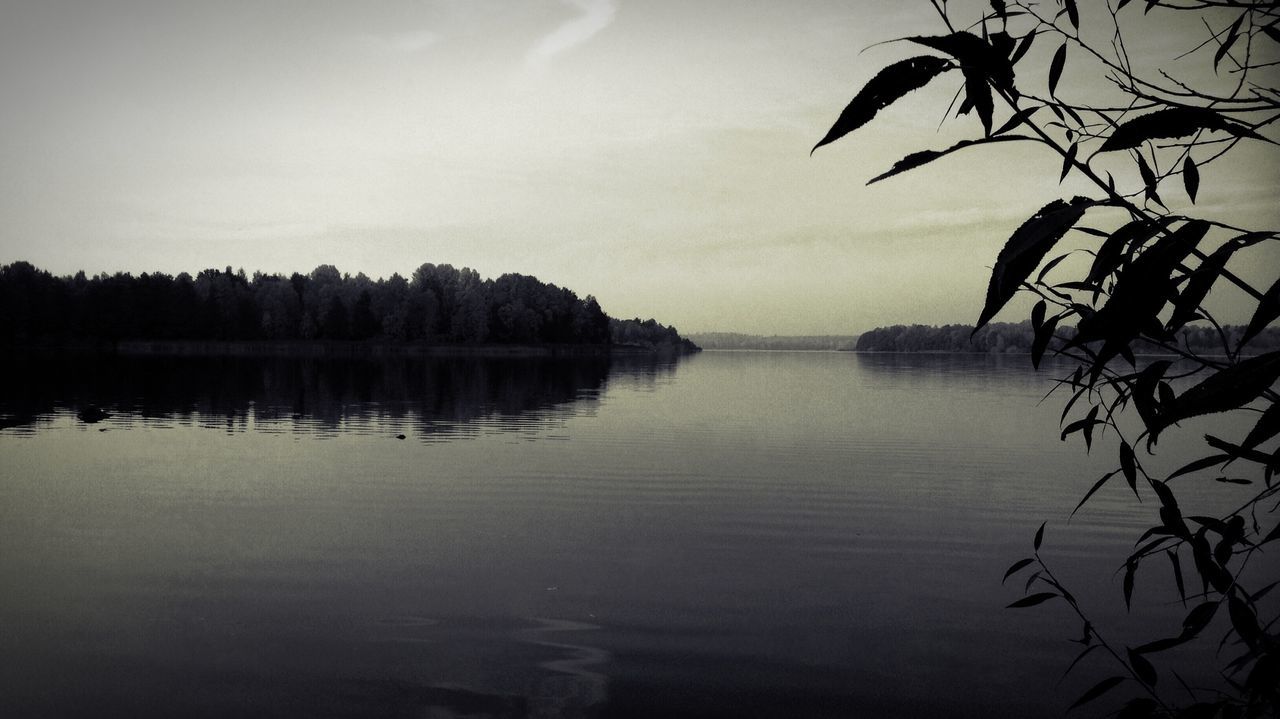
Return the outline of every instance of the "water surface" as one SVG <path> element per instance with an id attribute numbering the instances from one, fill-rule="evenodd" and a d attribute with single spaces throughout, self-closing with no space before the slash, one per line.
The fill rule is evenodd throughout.
<path id="1" fill-rule="evenodd" d="M 1069 525 L 1066 514 L 1111 464 L 1114 450 L 1057 441 L 1058 401 L 1037 407 L 1051 375 L 1031 373 L 1024 358 L 709 352 L 677 362 L 635 359 L 170 360 L 157 358 L 9 362 L 0 414 L 0 715 L 17 717 L 148 716 L 708 717 L 1003 716 L 1060 715 L 1080 691 L 1110 671 L 1101 665 L 1057 684 L 1080 634 L 1061 604 L 1017 612 L 1003 609 L 1023 588 L 999 584 L 1005 567 L 1027 553 L 1035 527 L 1050 519 L 1045 552 L 1105 625 L 1137 638 L 1182 621 L 1156 572 L 1139 584 L 1140 618 L 1125 618 L 1114 569 L 1149 517 L 1122 485 L 1107 488 Z"/>

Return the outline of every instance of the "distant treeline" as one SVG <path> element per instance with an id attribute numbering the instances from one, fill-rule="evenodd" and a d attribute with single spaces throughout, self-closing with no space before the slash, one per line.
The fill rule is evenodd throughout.
<path id="1" fill-rule="evenodd" d="M 689 333 L 689 339 L 704 349 L 801 350 L 854 350 L 858 337 L 853 335 L 770 336 L 723 332 L 709 332 L 707 333 Z"/>
<path id="2" fill-rule="evenodd" d="M 971 337 L 972 325 L 951 324 L 942 326 L 904 325 L 876 328 L 859 336 L 856 346 L 857 351 L 900 352 L 1008 353 L 1029 353 L 1034 335 L 1030 321 L 1019 323 L 990 323 Z M 1203 354 L 1223 354 L 1224 350 L 1220 335 L 1213 327 L 1189 326 L 1177 332 L 1179 346 Z M 1280 348 L 1280 329 L 1268 328 L 1249 343 L 1249 352 L 1265 352 Z M 1244 327 L 1228 326 L 1223 328 L 1233 350 L 1244 331 Z M 1074 327 L 1059 327 L 1057 332 L 1061 337 L 1074 335 Z"/>
<path id="3" fill-rule="evenodd" d="M 619 320 L 608 317 L 591 295 L 581 300 L 574 292 L 521 274 L 505 274 L 496 279 L 483 279 L 473 270 L 429 263 L 421 265 L 407 279 L 396 274 L 384 280 L 340 273 L 333 265 L 321 265 L 308 274 L 283 275 L 207 269 L 195 275 L 155 273 L 57 277 L 24 261 L 0 267 L 0 341 L 9 344 L 108 344 L 126 340 L 180 340 L 205 341 L 288 340 L 365 341 L 438 344 L 625 344 L 654 349 L 695 349 L 673 329 L 651 320 Z"/>

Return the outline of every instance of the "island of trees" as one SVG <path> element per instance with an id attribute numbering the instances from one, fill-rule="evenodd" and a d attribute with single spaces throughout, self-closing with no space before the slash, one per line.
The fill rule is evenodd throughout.
<path id="1" fill-rule="evenodd" d="M 1030 354 L 1035 335 L 1031 321 L 1019 323 L 992 322 L 982 327 L 975 334 L 973 325 L 951 324 L 942 326 L 898 325 L 877 328 L 859 335 L 855 350 L 862 352 L 927 352 L 952 353 Z M 1223 326 L 1221 333 L 1213 327 L 1189 325 L 1180 329 L 1176 336 L 1177 345 L 1187 351 L 1209 355 L 1226 354 L 1225 348 L 1235 348 L 1247 329 L 1242 326 Z M 1267 328 L 1249 341 L 1249 352 L 1260 353 L 1280 349 L 1280 328 Z M 1075 335 L 1075 327 L 1058 327 L 1057 347 Z"/>
<path id="2" fill-rule="evenodd" d="M 505 274 L 495 279 L 482 279 L 476 270 L 424 263 L 407 278 L 395 274 L 386 279 L 344 274 L 332 265 L 321 265 L 308 274 L 282 275 L 211 269 L 173 276 L 161 273 L 55 276 L 24 261 L 0 266 L 0 342 L 8 346 L 113 346 L 126 341 L 215 342 L 274 341 L 314 341 L 441 345 L 568 345 L 635 348 L 656 351 L 690 352 L 699 349 L 676 331 L 651 319 L 620 320 L 607 316 L 593 297 L 580 298 L 572 291 L 522 274 Z"/>

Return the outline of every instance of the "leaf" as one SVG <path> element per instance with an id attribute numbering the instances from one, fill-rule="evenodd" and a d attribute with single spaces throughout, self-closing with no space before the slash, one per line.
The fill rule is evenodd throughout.
<path id="1" fill-rule="evenodd" d="M 1126 254 L 1125 250 L 1140 247 L 1158 232 L 1172 223 L 1172 218 L 1163 217 L 1155 222 L 1144 220 L 1136 220 L 1123 225 L 1108 237 L 1099 248 L 1086 280 L 1087 282 L 1096 283 L 1100 282 L 1120 265 L 1122 255 Z"/>
<path id="2" fill-rule="evenodd" d="M 1062 676 L 1065 678 L 1084 657 L 1094 650 L 1102 646 L 1101 644 L 1093 644 L 1083 649 L 1080 653 L 1070 664 L 1064 672 Z"/>
<path id="3" fill-rule="evenodd" d="M 999 254 L 989 283 L 985 304 L 973 333 L 986 324 L 1013 296 L 1018 288 L 1031 274 L 1050 250 L 1096 201 L 1088 198 L 1076 197 L 1068 203 L 1058 199 L 1047 205 L 1025 222 L 1015 231 Z"/>
<path id="4" fill-rule="evenodd" d="M 1136 156 L 1140 174 L 1143 180 L 1146 192 L 1146 198 L 1162 205 L 1164 204 L 1160 198 L 1157 191 L 1159 180 L 1142 155 L 1139 151 Z"/>
<path id="5" fill-rule="evenodd" d="M 1195 202 L 1200 180 L 1198 168 L 1189 154 L 1184 162 L 1183 169 L 1183 173 L 1184 185 L 1189 198 L 1194 203 Z"/>
<path id="6" fill-rule="evenodd" d="M 1174 332 L 1196 317 L 1200 307 L 1231 256 L 1241 246 L 1234 242 L 1229 242 L 1224 244 L 1207 257 L 1191 275 L 1185 286 L 1174 300 L 1174 311 L 1165 328 L 1170 332 Z"/>
<path id="7" fill-rule="evenodd" d="M 1250 358 L 1218 371 L 1180 395 L 1174 403 L 1163 412 L 1156 423 L 1156 432 L 1179 421 L 1201 415 L 1233 410 L 1251 402 L 1272 386 L 1280 376 L 1280 350 Z"/>
<path id="8" fill-rule="evenodd" d="M 1051 96 L 1056 96 L 1056 89 L 1065 65 L 1067 46 L 1065 42 L 1055 53 L 1051 61 L 1048 78 L 1048 88 Z"/>
<path id="9" fill-rule="evenodd" d="M 1137 697 L 1127 702 L 1117 715 L 1117 719 L 1146 719 L 1157 716 L 1157 712 L 1159 705 L 1152 699 L 1148 697 Z"/>
<path id="10" fill-rule="evenodd" d="M 1078 143 L 1072 143 L 1064 156 L 1063 164 L 1061 169 L 1060 184 L 1069 173 L 1072 167 L 1078 152 Z"/>
<path id="11" fill-rule="evenodd" d="M 1124 681 L 1125 677 L 1115 676 L 1101 681 L 1088 690 L 1077 699 L 1069 708 L 1069 710 L 1073 709 L 1096 699 L 1119 684 Z"/>
<path id="12" fill-rule="evenodd" d="M 1148 140 L 1186 137 L 1200 130 L 1215 130 L 1227 132 L 1238 137 L 1245 137 L 1266 141 L 1263 137 L 1247 127 L 1228 120 L 1216 112 L 1207 108 L 1175 107 L 1160 110 L 1134 118 L 1120 125 L 1102 145 L 1098 152 L 1105 152 L 1137 148 Z"/>
<path id="13" fill-rule="evenodd" d="M 1264 411 L 1246 437 L 1241 446 L 1246 450 L 1253 449 L 1264 442 L 1280 433 L 1280 403 L 1273 402 Z"/>
<path id="14" fill-rule="evenodd" d="M 1008 605 L 1006 608 L 1024 608 L 1037 605 L 1056 597 L 1061 596 L 1055 593 L 1042 592 L 1025 597 Z"/>
<path id="15" fill-rule="evenodd" d="M 968 67 L 962 67 L 965 81 L 966 102 L 976 109 L 984 129 L 984 136 L 990 137 L 991 135 L 994 107 L 990 86 L 988 85 L 986 76 L 980 70 Z"/>
<path id="16" fill-rule="evenodd" d="M 1171 549 L 1166 553 L 1171 563 L 1176 586 L 1181 599 L 1185 607 L 1186 599 L 1184 580 L 1179 559 L 1175 550 Z"/>
<path id="17" fill-rule="evenodd" d="M 1162 639 L 1153 641 L 1138 647 L 1134 649 L 1135 652 L 1143 654 L 1153 653 L 1166 650 L 1182 644 L 1188 641 L 1190 638 L 1179 637 Z"/>
<path id="18" fill-rule="evenodd" d="M 917 152 L 908 155 L 894 164 L 891 169 L 869 180 L 867 186 L 909 170 L 922 166 L 951 153 L 971 146 L 996 142 L 1033 140 L 1034 138 L 1018 135 L 1009 135 L 1007 136 L 995 136 L 961 141 L 942 151 L 926 150 Z"/>
<path id="19" fill-rule="evenodd" d="M 1181 639 L 1188 640 L 1196 636 L 1207 627 L 1216 613 L 1219 603 L 1215 601 L 1207 601 L 1193 608 L 1184 619 Z"/>
<path id="20" fill-rule="evenodd" d="M 1263 295 L 1237 346 L 1243 346 L 1280 316 L 1280 280 L 1277 280 Z"/>
<path id="21" fill-rule="evenodd" d="M 1122 441 L 1119 452 L 1122 471 L 1128 484 L 1136 496 L 1138 495 L 1136 487 L 1137 476 L 1136 467 L 1136 459 L 1133 451 L 1128 443 Z"/>
<path id="22" fill-rule="evenodd" d="M 1092 435 L 1094 427 L 1099 424 L 1105 424 L 1105 421 L 1096 419 L 1099 410 L 1099 406 L 1095 405 L 1091 409 L 1087 416 L 1083 419 L 1071 423 L 1064 428 L 1061 434 L 1061 438 L 1064 442 L 1068 436 L 1078 431 L 1082 433 L 1086 442 L 1087 451 L 1091 449 Z"/>
<path id="23" fill-rule="evenodd" d="M 1228 609 L 1231 622 L 1238 635 L 1251 647 L 1255 644 L 1261 635 L 1261 630 L 1258 625 L 1257 618 L 1253 610 L 1233 593 L 1228 599 Z"/>
<path id="24" fill-rule="evenodd" d="M 970 70 L 988 79 L 998 88 L 1012 92 L 1014 88 L 1014 74 L 1011 63 L 1005 55 L 978 36 L 968 32 L 956 32 L 946 36 L 913 36 L 905 39 L 945 53 L 956 59 L 964 70 Z"/>
<path id="25" fill-rule="evenodd" d="M 1210 225 L 1202 220 L 1193 220 L 1186 223 L 1145 250 L 1120 273 L 1108 303 L 1091 315 L 1081 318 L 1077 326 L 1078 332 L 1072 341 L 1076 345 L 1101 339 L 1107 341 L 1098 355 L 1099 363 L 1104 362 L 1117 354 L 1141 333 L 1162 333 L 1162 326 L 1157 316 L 1168 299 L 1176 295 L 1174 283 L 1170 276 L 1172 272 L 1196 246 L 1208 230 Z M 1148 421 L 1143 405 L 1138 404 L 1139 413 Z"/>
<path id="26" fill-rule="evenodd" d="M 1094 494 L 1113 476 L 1117 473 L 1113 471 L 1106 474 L 1092 486 L 1072 512 L 1071 515 L 1072 517 L 1088 500 Z"/>
<path id="27" fill-rule="evenodd" d="M 1016 64 L 1027 52 L 1034 41 L 1037 34 L 1036 32 L 1028 32 L 1020 41 L 1010 59 L 1010 65 Z"/>
<path id="28" fill-rule="evenodd" d="M 1031 116 L 1042 107 L 1036 106 L 1030 108 L 1019 110 L 1012 115 L 1005 123 L 992 133 L 993 136 L 998 136 L 1011 130 L 1028 121 Z M 1022 139 L 1030 140 L 1034 138 L 1026 137 Z M 994 140 L 997 138 L 993 137 L 989 140 Z"/>
<path id="29" fill-rule="evenodd" d="M 1034 333 L 1031 351 L 1031 356 L 1033 367 L 1038 369 L 1049 343 L 1052 339 L 1060 318 L 1056 316 L 1043 323 Z"/>
<path id="30" fill-rule="evenodd" d="M 1014 563 L 1006 572 L 1002 580 L 1002 585 L 1010 577 L 1035 561 L 1034 558 L 1024 558 Z"/>
<path id="31" fill-rule="evenodd" d="M 1217 454 L 1196 460 L 1185 465 L 1168 476 L 1164 482 L 1170 481 L 1176 477 L 1205 469 L 1211 467 L 1222 464 L 1231 459 L 1231 455 L 1227 454 Z"/>
<path id="32" fill-rule="evenodd" d="M 1158 676 L 1152 664 L 1144 657 L 1140 653 L 1136 652 L 1132 649 L 1128 649 L 1127 653 L 1130 665 L 1140 680 L 1149 686 L 1154 686 L 1157 682 Z"/>
<path id="33" fill-rule="evenodd" d="M 1043 522 L 1038 529 L 1033 540 L 1033 550 L 1038 552 L 1042 544 L 1045 528 L 1047 522 Z"/>
<path id="34" fill-rule="evenodd" d="M 1235 21 L 1230 28 L 1225 39 L 1221 44 L 1215 54 L 1214 59 L 1214 68 L 1216 72 L 1220 62 L 1227 54 L 1232 46 L 1237 40 L 1240 27 L 1242 22 L 1245 18 L 1247 14 L 1241 14 Z"/>
<path id="35" fill-rule="evenodd" d="M 1068 18 L 1074 28 L 1078 31 L 1079 29 L 1079 15 L 1075 0 L 1065 0 L 1065 5 Z"/>
<path id="36" fill-rule="evenodd" d="M 842 112 L 834 124 L 823 138 L 811 151 L 836 140 L 866 124 L 882 109 L 914 90 L 921 88 L 939 74 L 954 67 L 947 59 L 930 56 L 918 56 L 892 64 L 883 69 L 864 86 Z"/>
<path id="37" fill-rule="evenodd" d="M 1123 592 L 1126 610 L 1131 610 L 1131 599 L 1134 588 L 1135 576 L 1138 565 L 1137 560 L 1132 560 L 1126 563 L 1126 569 L 1123 581 Z"/>

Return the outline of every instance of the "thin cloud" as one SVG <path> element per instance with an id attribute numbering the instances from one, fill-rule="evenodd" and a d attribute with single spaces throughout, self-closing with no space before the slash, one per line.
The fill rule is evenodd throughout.
<path id="1" fill-rule="evenodd" d="M 438 33 L 428 30 L 383 34 L 362 34 L 356 38 L 356 42 L 367 49 L 378 52 L 400 55 L 406 55 L 418 53 L 440 41 L 441 37 Z"/>
<path id="2" fill-rule="evenodd" d="M 615 0 L 561 0 L 566 4 L 578 9 L 581 14 L 564 23 L 538 41 L 529 51 L 526 57 L 526 68 L 539 69 L 546 66 L 553 58 L 587 41 L 611 23 L 617 11 L 617 4 Z"/>

